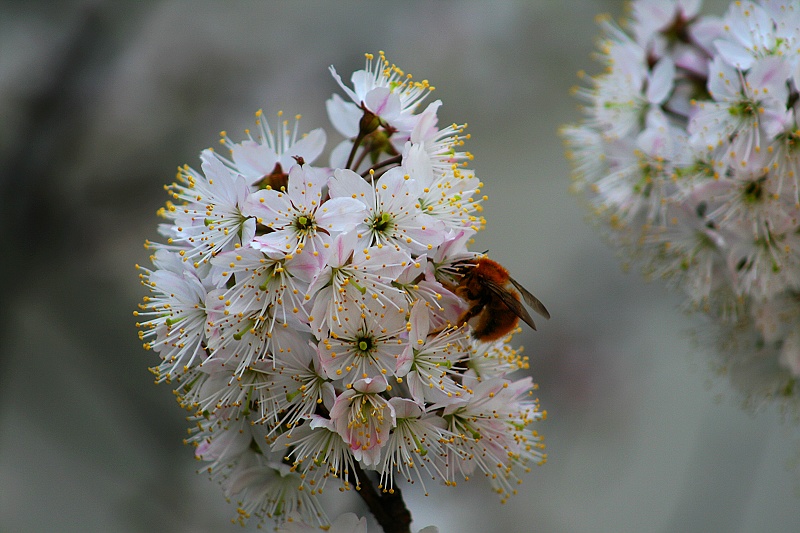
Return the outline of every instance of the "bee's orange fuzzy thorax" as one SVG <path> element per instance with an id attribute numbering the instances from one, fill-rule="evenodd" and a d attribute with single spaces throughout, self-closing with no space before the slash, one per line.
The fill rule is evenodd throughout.
<path id="1" fill-rule="evenodd" d="M 475 269 L 475 275 L 481 278 L 489 280 L 501 286 L 505 285 L 509 279 L 509 273 L 502 265 L 492 260 L 486 258 L 482 258 L 477 261 Z"/>

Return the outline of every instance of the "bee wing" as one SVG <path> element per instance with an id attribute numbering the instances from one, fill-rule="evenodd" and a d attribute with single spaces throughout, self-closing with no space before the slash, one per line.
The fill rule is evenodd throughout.
<path id="1" fill-rule="evenodd" d="M 539 300 L 520 284 L 512 278 L 508 278 L 512 284 L 520 293 L 523 297 L 524 301 L 535 311 L 546 319 L 550 319 L 550 314 L 540 300 Z"/>
<path id="2" fill-rule="evenodd" d="M 536 327 L 532 318 L 519 299 L 515 295 L 508 291 L 505 287 L 495 283 L 490 280 L 485 280 L 484 283 L 485 287 L 492 291 L 506 306 L 534 330 L 536 330 Z M 513 286 L 517 287 L 516 282 Z M 543 310 L 544 307 L 539 303 Z"/>

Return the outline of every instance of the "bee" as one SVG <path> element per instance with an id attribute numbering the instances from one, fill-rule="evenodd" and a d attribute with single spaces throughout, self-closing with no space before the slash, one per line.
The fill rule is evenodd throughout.
<path id="1" fill-rule="evenodd" d="M 551 317 L 544 305 L 526 289 L 513 279 L 502 265 L 488 258 L 480 258 L 464 261 L 458 268 L 458 283 L 453 292 L 467 302 L 470 307 L 461 317 L 460 324 L 468 322 L 472 325 L 474 337 L 482 341 L 494 341 L 506 335 L 516 327 L 520 318 L 535 331 L 536 327 L 532 318 L 520 300 L 520 294 L 526 304 L 537 313 L 547 319 Z"/>

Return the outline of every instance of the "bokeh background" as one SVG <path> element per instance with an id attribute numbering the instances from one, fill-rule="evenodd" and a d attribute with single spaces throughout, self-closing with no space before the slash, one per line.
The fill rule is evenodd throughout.
<path id="1" fill-rule="evenodd" d="M 736 392 L 709 371 L 708 357 L 691 344 L 689 332 L 699 321 L 677 311 L 678 299 L 659 283 L 646 283 L 637 272 L 626 272 L 587 220 L 579 198 L 569 194 L 570 174 L 556 130 L 580 118 L 577 103 L 569 92 L 579 70 L 598 71 L 591 55 L 598 30 L 593 17 L 600 12 L 623 15 L 623 3 L 609 0 L 468 2 L 310 1 L 40 1 L 0 2 L 0 270 L 5 281 L 0 303 L 0 532 L 132 531 L 217 532 L 242 530 L 229 522 L 235 510 L 197 468 L 191 449 L 180 444 L 188 425 L 167 386 L 155 386 L 148 370 L 156 355 L 141 350 L 131 312 L 144 294 L 133 264 L 147 262 L 143 239 L 157 239 L 155 210 L 167 199 L 161 185 L 171 182 L 178 164 L 196 164 L 200 149 L 216 144 L 220 129 L 239 141 L 261 107 L 272 120 L 278 111 L 301 115 L 304 131 L 326 126 L 331 147 L 339 140 L 325 117 L 324 102 L 337 88 L 326 68 L 333 63 L 344 74 L 363 66 L 363 53 L 385 50 L 390 60 L 437 87 L 442 122 L 468 122 L 475 169 L 485 183 L 487 226 L 474 249 L 486 249 L 549 306 L 553 319 L 521 335 L 548 419 L 537 428 L 545 435 L 550 460 L 527 476 L 517 496 L 504 505 L 478 479 L 451 489 L 434 485 L 426 498 L 413 487 L 404 490 L 418 528 L 435 523 L 442 532 L 787 532 L 800 530 L 797 430 L 773 409 L 745 413 Z M 329 508 L 367 513 L 355 495 L 335 493 Z M 728 2 L 706 1 L 705 12 L 721 14 Z"/>

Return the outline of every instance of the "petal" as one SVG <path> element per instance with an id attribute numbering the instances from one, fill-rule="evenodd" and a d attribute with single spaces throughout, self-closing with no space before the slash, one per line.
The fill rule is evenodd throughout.
<path id="1" fill-rule="evenodd" d="M 322 204 L 316 213 L 316 221 L 318 226 L 333 232 L 342 232 L 350 230 L 363 221 L 366 211 L 366 206 L 361 202 L 355 199 L 346 197 L 331 198 Z"/>
<path id="2" fill-rule="evenodd" d="M 347 92 L 351 96 L 356 104 L 361 105 L 364 101 L 368 92 L 376 87 L 376 82 L 375 77 L 372 73 L 365 70 L 357 70 L 351 76 L 351 82 L 353 85 L 354 92 Z"/>
<path id="3" fill-rule="evenodd" d="M 335 169 L 333 177 L 329 179 L 328 183 L 329 193 L 331 197 L 350 197 L 358 200 L 364 204 L 369 208 L 374 205 L 374 189 L 365 179 L 351 170 L 347 169 Z"/>
<path id="4" fill-rule="evenodd" d="M 653 104 L 659 104 L 665 100 L 672 91 L 675 74 L 675 66 L 672 60 L 668 57 L 663 57 L 654 67 L 648 79 L 648 84 L 646 97 L 649 102 Z"/>
<path id="5" fill-rule="evenodd" d="M 253 216 L 261 218 L 264 224 L 279 223 L 286 221 L 286 214 L 291 210 L 291 206 L 285 194 L 274 190 L 259 190 L 248 197 L 242 209 L 243 214 L 247 216 Z"/>
<path id="6" fill-rule="evenodd" d="M 714 45 L 723 60 L 728 64 L 741 70 L 746 70 L 751 67 L 755 59 L 751 53 L 747 49 L 740 45 L 729 41 L 720 39 L 715 41 Z"/>
<path id="7" fill-rule="evenodd" d="M 429 331 L 429 313 L 426 305 L 422 302 L 418 302 L 414 304 L 411 312 L 409 322 L 411 326 L 409 334 L 409 343 L 413 346 L 417 346 L 421 340 L 423 343 L 427 338 Z"/>
<path id="8" fill-rule="evenodd" d="M 306 165 L 302 166 L 296 165 L 291 168 L 288 179 L 288 192 L 289 200 L 294 207 L 294 211 L 312 211 L 314 205 L 321 203 L 322 193 L 322 185 L 325 180 L 320 178 L 314 170 L 316 170 Z"/>
<path id="9" fill-rule="evenodd" d="M 282 161 L 284 169 L 289 168 L 295 163 L 294 156 L 302 157 L 306 164 L 310 164 L 314 162 L 323 151 L 326 141 L 326 136 L 325 131 L 321 128 L 314 129 L 292 145 L 282 156 Z"/>
<path id="10" fill-rule="evenodd" d="M 746 81 L 749 89 L 759 98 L 765 95 L 776 100 L 782 108 L 788 97 L 788 88 L 786 81 L 790 77 L 792 68 L 790 63 L 779 56 L 772 56 L 758 59 L 746 76 Z"/>
<path id="11" fill-rule="evenodd" d="M 390 121 L 399 116 L 402 108 L 400 98 L 387 87 L 377 87 L 367 93 L 364 103 L 366 107 L 376 115 L 388 121 Z"/>
<path id="12" fill-rule="evenodd" d="M 296 249 L 298 241 L 296 236 L 293 230 L 288 229 L 286 230 L 280 230 L 255 237 L 252 242 L 252 247 L 258 250 L 278 252 L 285 254 L 290 253 Z"/>
<path id="13" fill-rule="evenodd" d="M 332 65 L 328 68 L 332 75 L 339 85 L 355 103 L 360 103 L 360 97 L 354 93 L 350 88 L 345 85 L 333 66 Z"/>
<path id="14" fill-rule="evenodd" d="M 403 161 L 402 166 L 405 171 L 420 187 L 429 186 L 433 183 L 434 179 L 433 168 L 431 159 L 423 144 L 416 144 L 410 142 L 406 144 L 403 154 Z"/>
<path id="15" fill-rule="evenodd" d="M 708 89 L 715 101 L 720 101 L 737 98 L 740 94 L 741 88 L 741 84 L 738 79 L 738 73 L 735 68 L 724 62 L 721 57 L 717 56 L 712 61 L 709 68 Z"/>
<path id="16" fill-rule="evenodd" d="M 394 397 L 389 400 L 389 404 L 394 408 L 396 418 L 419 418 L 422 416 L 423 412 L 418 404 L 406 398 Z"/>
<path id="17" fill-rule="evenodd" d="M 418 120 L 411 133 L 411 141 L 416 143 L 424 141 L 433 137 L 438 131 L 437 124 L 438 120 L 437 113 L 438 109 L 441 105 L 441 99 L 430 103 L 425 110 L 419 115 Z"/>
<path id="18" fill-rule="evenodd" d="M 364 113 L 354 103 L 344 101 L 339 95 L 335 94 L 330 99 L 326 101 L 326 107 L 329 119 L 331 123 L 338 132 L 347 137 L 355 137 L 359 131 L 359 122 Z"/>
<path id="19" fill-rule="evenodd" d="M 231 156 L 237 168 L 251 183 L 258 180 L 273 171 L 278 160 L 278 158 L 274 151 L 263 145 L 251 140 L 246 140 L 242 142 L 233 145 L 231 149 Z"/>
<path id="20" fill-rule="evenodd" d="M 332 150 L 329 159 L 329 166 L 332 168 L 341 168 L 345 167 L 354 142 L 348 139 L 341 142 Z"/>

